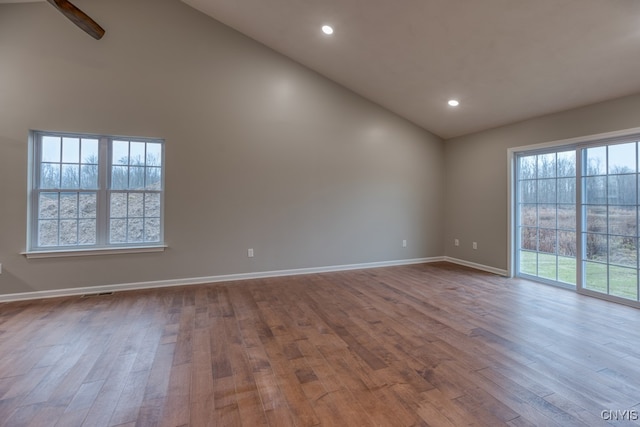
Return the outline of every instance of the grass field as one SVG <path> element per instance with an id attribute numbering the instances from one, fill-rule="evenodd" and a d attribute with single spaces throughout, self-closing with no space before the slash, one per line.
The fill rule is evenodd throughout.
<path id="1" fill-rule="evenodd" d="M 611 265 L 607 271 L 607 264 L 587 262 L 585 272 L 585 289 L 633 300 L 638 300 L 638 271 L 634 268 L 619 267 Z M 576 259 L 572 258 L 534 252 L 520 251 L 520 272 L 526 274 L 569 284 L 576 285 Z"/>
<path id="2" fill-rule="evenodd" d="M 574 285 L 576 284 L 576 259 L 568 257 L 556 257 L 556 255 L 522 251 L 520 253 L 520 272 L 530 275 Z"/>

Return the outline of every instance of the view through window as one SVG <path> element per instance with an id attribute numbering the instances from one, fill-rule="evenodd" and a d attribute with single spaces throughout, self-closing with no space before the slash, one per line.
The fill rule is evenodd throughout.
<path id="1" fill-rule="evenodd" d="M 34 132 L 32 137 L 33 149 L 30 208 L 29 250 L 36 251 L 158 245 L 162 242 L 163 164 L 163 144 L 162 140 L 40 132 Z"/>
<path id="2" fill-rule="evenodd" d="M 574 288 L 578 290 L 639 302 L 638 211 L 639 148 L 637 138 L 629 140 L 565 148 L 559 147 L 542 151 L 519 153 L 516 157 L 516 195 L 515 200 L 516 224 L 516 263 L 517 275 Z"/>

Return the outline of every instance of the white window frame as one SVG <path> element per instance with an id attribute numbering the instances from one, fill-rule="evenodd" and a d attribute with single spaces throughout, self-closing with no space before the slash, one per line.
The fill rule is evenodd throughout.
<path id="1" fill-rule="evenodd" d="M 167 246 L 164 241 L 164 209 L 165 147 L 163 138 L 132 137 L 32 130 L 29 136 L 29 153 L 27 243 L 27 250 L 21 253 L 29 258 L 65 257 L 74 256 L 163 251 Z M 75 193 L 96 193 L 96 239 L 95 244 L 58 245 L 38 246 L 39 206 L 39 193 Z M 99 148 L 98 161 L 98 188 L 88 189 L 40 188 L 40 180 L 42 140 L 48 136 L 66 138 L 97 139 Z M 159 216 L 159 238 L 155 241 L 111 243 L 109 234 L 110 228 L 110 202 L 112 193 L 138 194 L 158 194 L 160 199 Z M 160 184 L 160 189 L 111 189 L 112 151 L 114 141 L 123 141 L 161 144 Z M 147 217 L 143 215 L 143 222 Z"/>

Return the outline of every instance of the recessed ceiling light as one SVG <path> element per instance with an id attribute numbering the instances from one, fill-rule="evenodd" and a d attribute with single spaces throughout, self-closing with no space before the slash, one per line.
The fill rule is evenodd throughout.
<path id="1" fill-rule="evenodd" d="M 329 35 L 333 34 L 334 31 L 332 27 L 328 25 L 324 25 L 323 27 L 322 25 L 322 30 L 324 34 Z"/>
<path id="2" fill-rule="evenodd" d="M 458 106 L 459 105 L 459 101 L 454 99 L 452 99 L 448 101 L 448 105 L 454 107 Z"/>

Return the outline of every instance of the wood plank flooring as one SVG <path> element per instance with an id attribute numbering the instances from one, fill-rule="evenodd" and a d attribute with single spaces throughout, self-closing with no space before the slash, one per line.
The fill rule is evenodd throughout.
<path id="1" fill-rule="evenodd" d="M 640 399 L 640 310 L 521 280 L 507 279 L 445 263 L 429 264 L 117 293 L 105 296 L 63 298 L 0 304 L 0 425 L 7 426 L 397 426 L 571 426 L 639 425 Z"/>

